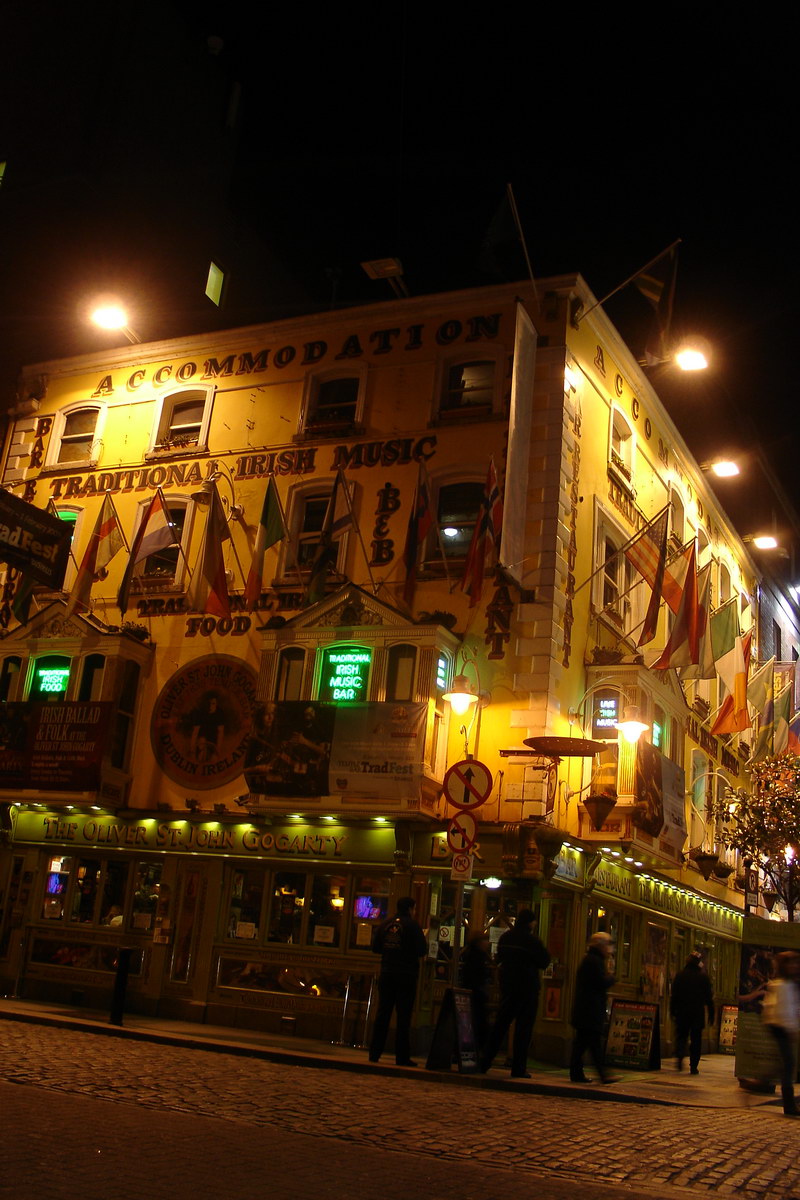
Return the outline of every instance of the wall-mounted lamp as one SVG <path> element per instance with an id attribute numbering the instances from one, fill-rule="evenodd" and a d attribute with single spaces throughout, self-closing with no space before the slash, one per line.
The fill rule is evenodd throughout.
<path id="1" fill-rule="evenodd" d="M 469 678 L 463 673 L 454 677 L 450 691 L 443 694 L 443 699 L 450 703 L 453 712 L 460 716 L 466 714 L 472 705 L 477 704 L 480 698 L 475 691 Z"/>
<path id="2" fill-rule="evenodd" d="M 641 720 L 638 706 L 632 705 L 623 707 L 622 720 L 616 723 L 615 727 L 629 743 L 637 743 L 640 737 L 650 726 Z"/>

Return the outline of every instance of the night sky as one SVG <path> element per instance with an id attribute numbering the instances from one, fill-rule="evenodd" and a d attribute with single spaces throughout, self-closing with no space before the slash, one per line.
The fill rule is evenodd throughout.
<path id="1" fill-rule="evenodd" d="M 150 294 L 131 322 L 148 339 L 391 297 L 387 284 L 366 279 L 359 262 L 388 255 L 400 257 L 411 295 L 495 281 L 481 250 L 492 216 L 512 183 L 536 276 L 579 271 L 599 298 L 680 237 L 675 330 L 702 333 L 713 346 L 713 368 L 701 378 L 659 373 L 654 382 L 699 459 L 760 444 L 795 503 L 800 502 L 790 317 L 798 256 L 793 177 L 796 155 L 792 52 L 780 28 L 736 26 L 733 14 L 696 10 L 682 28 L 677 14 L 631 20 L 609 10 L 594 20 L 575 7 L 553 12 L 527 4 L 295 4 L 281 13 L 266 5 L 182 3 L 123 6 L 84 0 L 80 22 L 61 4 L 34 1 L 15 10 L 2 64 L 9 170 L 0 206 L 0 247 L 7 265 L 2 287 L 4 364 L 24 353 L 21 362 L 99 348 L 104 342 L 81 327 L 73 312 L 99 279 Z M 241 292 L 221 315 L 164 293 L 164 279 L 202 238 L 202 222 L 224 204 L 234 213 L 230 244 L 260 272 L 261 288 Z M 763 502 L 765 518 L 777 502 L 752 454 L 743 479 L 719 492 L 744 531 Z M 630 287 L 606 307 L 635 351 L 641 352 L 652 310 Z M 240 96 L 236 137 L 220 127 L 219 114 L 232 95 Z M 27 201 L 14 191 L 14 155 L 27 159 Z M 500 277 L 520 278 L 525 265 L 511 253 L 500 264 Z M 153 240 L 153 204 L 173 232 Z M 203 141 L 204 107 L 217 132 Z M 20 305 L 36 277 L 36 302 Z M 27 257 L 19 258 L 23 213 Z M 41 148 L 32 174 L 32 145 Z"/>

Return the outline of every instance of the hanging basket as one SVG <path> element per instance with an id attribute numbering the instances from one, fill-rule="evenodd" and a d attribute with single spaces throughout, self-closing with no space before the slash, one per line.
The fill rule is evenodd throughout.
<path id="1" fill-rule="evenodd" d="M 721 880 L 725 880 L 734 872 L 734 867 L 723 861 L 721 861 L 712 867 L 712 872 L 715 877 Z"/>
<path id="2" fill-rule="evenodd" d="M 719 865 L 719 857 L 714 851 L 700 851 L 691 856 L 703 878 L 707 881 L 715 867 Z"/>
<path id="3" fill-rule="evenodd" d="M 764 889 L 761 894 L 763 902 L 768 912 L 772 912 L 775 904 L 778 899 L 778 893 L 772 890 Z"/>
<path id="4" fill-rule="evenodd" d="M 616 805 L 616 799 L 610 796 L 599 793 L 587 796 L 583 803 L 590 817 L 592 828 L 599 832 L 605 823 L 610 813 Z"/>
<path id="5" fill-rule="evenodd" d="M 535 827 L 533 835 L 538 848 L 544 859 L 555 859 L 560 851 L 567 834 L 551 825 L 543 823 Z"/>

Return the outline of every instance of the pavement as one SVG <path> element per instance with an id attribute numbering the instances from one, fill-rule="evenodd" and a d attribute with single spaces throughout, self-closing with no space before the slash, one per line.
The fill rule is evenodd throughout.
<path id="1" fill-rule="evenodd" d="M 616 1081 L 610 1085 L 570 1083 L 567 1070 L 530 1059 L 531 1079 L 511 1079 L 507 1069 L 497 1065 L 486 1075 L 457 1071 L 434 1071 L 426 1069 L 422 1057 L 417 1068 L 395 1066 L 389 1054 L 378 1064 L 369 1063 L 365 1048 L 254 1030 L 211 1025 L 126 1013 L 121 1025 L 111 1024 L 107 1013 L 83 1008 L 0 996 L 0 1019 L 81 1031 L 104 1036 L 249 1057 L 271 1062 L 367 1074 L 397 1075 L 465 1087 L 616 1102 L 715 1109 L 737 1109 L 775 1103 L 774 1094 L 742 1090 L 734 1073 L 734 1057 L 720 1054 L 703 1056 L 698 1075 L 677 1071 L 674 1060 L 665 1060 L 660 1070 L 640 1071 L 614 1070 Z"/>

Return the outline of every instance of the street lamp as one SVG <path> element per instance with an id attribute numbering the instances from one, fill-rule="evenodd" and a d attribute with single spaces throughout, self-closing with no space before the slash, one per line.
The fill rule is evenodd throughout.
<path id="1" fill-rule="evenodd" d="M 127 340 L 133 344 L 141 343 L 141 338 L 128 324 L 127 312 L 117 302 L 107 302 L 100 304 L 91 311 L 90 318 L 98 327 L 108 330 L 118 330 L 123 333 Z"/>

